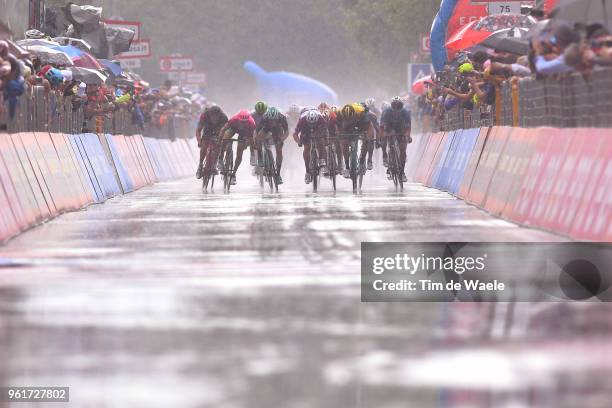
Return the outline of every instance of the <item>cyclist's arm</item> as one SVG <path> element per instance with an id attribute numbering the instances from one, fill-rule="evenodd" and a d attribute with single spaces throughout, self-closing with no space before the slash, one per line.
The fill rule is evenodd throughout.
<path id="1" fill-rule="evenodd" d="M 202 132 L 204 128 L 204 126 L 203 121 L 200 120 L 197 127 L 195 135 L 198 146 L 201 146 L 202 138 Z"/>

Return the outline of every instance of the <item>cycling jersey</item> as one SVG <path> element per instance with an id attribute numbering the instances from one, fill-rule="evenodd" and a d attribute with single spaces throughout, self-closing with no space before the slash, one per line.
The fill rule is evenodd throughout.
<path id="1" fill-rule="evenodd" d="M 202 138 L 212 138 L 216 137 L 223 126 L 227 123 L 228 119 L 226 114 L 222 112 L 217 116 L 216 121 L 213 121 L 213 115 L 211 115 L 210 111 L 211 110 L 207 109 L 201 114 L 198 125 L 198 128 L 202 129 Z"/>
<path id="2" fill-rule="evenodd" d="M 390 131 L 394 131 L 403 134 L 406 130 L 411 128 L 411 113 L 405 108 L 400 111 L 396 111 L 391 108 L 387 108 L 383 113 L 381 119 L 381 126 L 385 128 L 385 130 Z"/>
<path id="3" fill-rule="evenodd" d="M 253 111 L 251 114 L 251 116 L 255 122 L 255 123 L 257 127 L 263 118 L 264 116 L 264 114 L 258 114 L 257 112 Z"/>
<path id="4" fill-rule="evenodd" d="M 262 131 L 267 132 L 271 132 L 276 134 L 278 132 L 288 132 L 288 124 L 286 116 L 281 115 L 279 119 L 274 119 L 264 118 L 258 123 L 257 128 L 257 133 Z"/>
<path id="5" fill-rule="evenodd" d="M 301 117 L 294 132 L 300 134 L 301 143 L 310 143 L 312 136 L 316 134 L 317 136 L 322 137 L 327 137 L 328 133 L 327 121 L 325 119 L 321 114 L 316 123 L 311 124 L 307 121 L 305 116 Z"/>
<path id="6" fill-rule="evenodd" d="M 348 120 L 340 115 L 338 117 L 338 128 L 341 133 L 358 133 L 367 132 L 369 128 L 371 122 L 367 115 L 364 115 L 360 118 L 356 118 L 352 120 Z"/>
<path id="7" fill-rule="evenodd" d="M 378 134 L 380 130 L 380 128 L 377 115 L 374 113 L 370 111 L 368 111 L 366 115 L 368 120 L 372 125 L 374 129 L 376 134 Z"/>
<path id="8" fill-rule="evenodd" d="M 245 122 L 241 122 L 237 114 L 227 121 L 227 125 L 232 134 L 238 134 L 240 140 L 252 138 L 254 132 L 256 128 L 255 120 L 250 116 L 249 121 Z"/>

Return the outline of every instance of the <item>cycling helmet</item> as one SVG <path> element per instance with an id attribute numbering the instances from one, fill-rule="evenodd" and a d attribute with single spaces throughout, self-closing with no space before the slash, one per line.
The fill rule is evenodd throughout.
<path id="1" fill-rule="evenodd" d="M 251 114 L 246 110 L 242 110 L 238 112 L 237 117 L 240 122 L 247 122 L 251 120 Z"/>
<path id="2" fill-rule="evenodd" d="M 59 70 L 55 68 L 50 68 L 45 74 L 45 78 L 49 81 L 51 85 L 55 86 L 59 85 L 63 82 L 64 78 L 60 70 Z"/>
<path id="3" fill-rule="evenodd" d="M 373 98 L 368 98 L 365 102 L 365 106 L 369 109 L 371 109 L 375 107 L 375 99 Z"/>
<path id="4" fill-rule="evenodd" d="M 310 110 L 312 111 L 307 112 L 305 118 L 308 124 L 313 124 L 317 123 L 320 117 L 320 113 L 319 112 L 315 110 Z"/>
<path id="5" fill-rule="evenodd" d="M 342 117 L 346 119 L 351 119 L 355 117 L 356 113 L 354 108 L 352 105 L 348 104 L 343 107 L 341 111 Z"/>
<path id="6" fill-rule="evenodd" d="M 278 109 L 274 107 L 270 107 L 264 115 L 264 118 L 271 120 L 276 120 L 281 118 L 281 114 L 279 110 Z"/>
<path id="7" fill-rule="evenodd" d="M 214 114 L 221 114 L 222 112 L 222 111 L 219 105 L 213 104 L 211 106 L 207 108 L 208 112 Z"/>
<path id="8" fill-rule="evenodd" d="M 261 101 L 258 101 L 255 105 L 255 112 L 260 115 L 261 115 L 265 114 L 268 108 L 265 102 Z"/>
<path id="9" fill-rule="evenodd" d="M 395 96 L 391 102 L 391 108 L 396 111 L 398 111 L 402 110 L 404 106 L 404 102 L 402 100 L 398 95 L 396 98 Z"/>
<path id="10" fill-rule="evenodd" d="M 289 112 L 292 113 L 296 114 L 299 113 L 300 109 L 298 105 L 296 104 L 291 104 L 289 108 Z"/>
<path id="11" fill-rule="evenodd" d="M 318 110 L 322 112 L 326 111 L 329 107 L 326 102 L 321 102 L 319 106 L 318 105 Z"/>
<path id="12" fill-rule="evenodd" d="M 338 106 L 334 105 L 333 104 L 330 108 L 330 111 L 333 113 L 337 113 L 339 109 Z"/>
<path id="13" fill-rule="evenodd" d="M 32 30 L 27 30 L 25 33 L 25 38 L 28 39 L 43 39 L 47 36 L 42 32 L 41 31 L 34 29 L 30 29 Z"/>
<path id="14" fill-rule="evenodd" d="M 384 101 L 381 106 L 381 109 L 384 111 L 390 108 L 391 108 L 391 106 L 389 102 L 385 101 Z"/>
<path id="15" fill-rule="evenodd" d="M 473 64 L 472 64 L 468 62 L 461 64 L 458 68 L 458 72 L 461 74 L 468 74 L 473 72 L 474 70 Z"/>

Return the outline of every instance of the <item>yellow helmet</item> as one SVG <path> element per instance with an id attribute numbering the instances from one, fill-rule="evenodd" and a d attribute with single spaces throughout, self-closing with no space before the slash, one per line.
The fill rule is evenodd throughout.
<path id="1" fill-rule="evenodd" d="M 361 118 L 365 113 L 365 107 L 360 103 L 353 103 L 352 105 L 355 111 L 356 117 Z"/>

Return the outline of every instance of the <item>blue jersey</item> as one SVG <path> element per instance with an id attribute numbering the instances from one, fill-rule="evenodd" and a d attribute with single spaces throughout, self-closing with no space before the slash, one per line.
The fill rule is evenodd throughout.
<path id="1" fill-rule="evenodd" d="M 396 111 L 391 108 L 386 108 L 382 114 L 381 121 L 381 125 L 386 129 L 392 129 L 399 132 L 403 132 L 407 129 L 411 128 L 411 115 L 410 111 L 405 108 L 400 111 Z"/>

